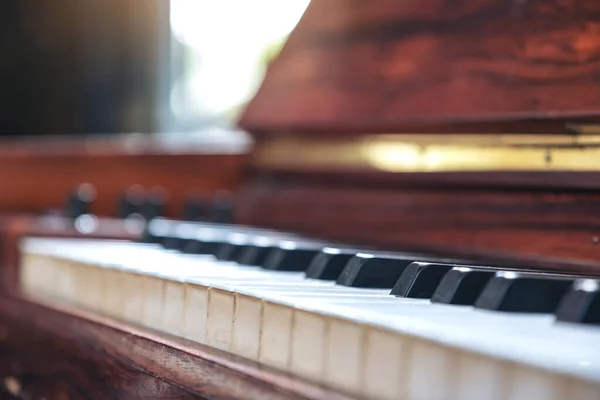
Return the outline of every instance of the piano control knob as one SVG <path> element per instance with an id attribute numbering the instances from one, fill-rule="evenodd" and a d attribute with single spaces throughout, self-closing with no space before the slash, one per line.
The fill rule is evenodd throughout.
<path id="1" fill-rule="evenodd" d="M 125 219 L 135 214 L 141 214 L 144 203 L 146 196 L 146 191 L 142 186 L 138 185 L 134 185 L 129 187 L 121 197 L 118 209 L 118 218 Z"/>
<path id="2" fill-rule="evenodd" d="M 233 222 L 233 210 L 234 206 L 233 197 L 230 192 L 220 192 L 215 195 L 213 204 L 213 208 L 212 213 L 211 222 L 222 224 L 229 224 Z"/>
<path id="3" fill-rule="evenodd" d="M 184 221 L 188 221 L 195 222 L 203 220 L 208 216 L 209 205 L 207 203 L 200 195 L 189 196 L 183 207 L 183 214 L 182 216 Z"/>
<path id="4" fill-rule="evenodd" d="M 96 190 L 94 186 L 88 183 L 79 185 L 69 196 L 67 203 L 66 213 L 68 217 L 74 220 L 82 215 L 91 213 L 91 205 L 96 196 Z"/>
<path id="5" fill-rule="evenodd" d="M 165 212 L 165 207 L 167 199 L 167 195 L 165 190 L 160 187 L 153 187 L 149 192 L 146 200 L 141 210 L 142 215 L 148 222 L 156 218 L 164 216 Z"/>

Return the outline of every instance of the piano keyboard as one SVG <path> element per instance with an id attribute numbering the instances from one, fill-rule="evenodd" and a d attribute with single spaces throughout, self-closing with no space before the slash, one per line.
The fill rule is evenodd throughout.
<path id="1" fill-rule="evenodd" d="M 227 351 L 357 397 L 377 399 L 473 400 L 494 399 L 600 399 L 600 299 L 597 281 L 583 277 L 465 265 L 453 260 L 439 260 L 420 255 L 375 252 L 332 246 L 286 234 L 252 229 L 169 222 L 155 219 L 150 226 L 149 243 L 132 243 L 116 241 L 26 238 L 22 243 L 20 289 L 42 302 L 45 297 Z"/>

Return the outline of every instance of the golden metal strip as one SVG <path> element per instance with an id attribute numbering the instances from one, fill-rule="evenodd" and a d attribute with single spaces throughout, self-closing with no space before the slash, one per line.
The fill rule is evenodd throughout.
<path id="1" fill-rule="evenodd" d="M 260 167 L 271 168 L 292 168 L 305 169 L 322 168 L 345 169 L 369 169 L 396 172 L 524 171 L 600 171 L 600 135 L 499 135 L 484 134 L 480 135 L 370 135 L 348 141 L 323 140 L 294 137 L 286 137 L 269 139 L 258 146 L 255 153 L 255 164 Z"/>

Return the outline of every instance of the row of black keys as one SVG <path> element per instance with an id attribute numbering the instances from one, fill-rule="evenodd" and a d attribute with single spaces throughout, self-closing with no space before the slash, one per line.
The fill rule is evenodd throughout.
<path id="1" fill-rule="evenodd" d="M 597 281 L 580 276 L 555 274 L 523 270 L 510 270 L 491 267 L 463 266 L 450 260 L 438 260 L 416 255 L 396 253 L 361 253 L 355 249 L 329 248 L 317 243 L 284 241 L 277 245 L 257 245 L 238 241 L 234 243 L 221 234 L 206 240 L 190 239 L 174 236 L 149 236 L 145 240 L 161 245 L 166 248 L 190 254 L 213 255 L 219 260 L 236 262 L 242 265 L 256 266 L 271 270 L 305 272 L 307 278 L 326 280 L 335 280 L 338 285 L 361 288 L 390 288 L 392 296 L 429 299 L 433 302 L 456 305 L 468 305 L 483 309 L 507 312 L 536 313 L 554 313 L 557 319 L 561 321 L 600 325 L 600 288 Z"/>

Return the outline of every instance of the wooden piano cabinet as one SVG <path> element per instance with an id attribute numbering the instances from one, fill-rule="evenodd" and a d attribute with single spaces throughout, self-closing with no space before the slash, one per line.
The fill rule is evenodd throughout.
<path id="1" fill-rule="evenodd" d="M 484 263 L 600 274 L 600 168 L 599 137 L 600 106 L 599 65 L 600 2 L 593 0 L 569 0 L 508 2 L 500 0 L 355 1 L 351 0 L 313 0 L 277 58 L 269 66 L 263 83 L 238 123 L 257 138 L 252 163 L 254 176 L 245 186 L 237 222 L 302 233 L 328 241 L 404 251 L 421 251 Z"/>
<path id="2" fill-rule="evenodd" d="M 0 296 L 0 386 L 20 399 L 213 399 L 217 400 L 244 399 L 269 400 L 320 399 L 343 400 L 347 397 L 279 373 L 234 356 L 180 339 L 58 306 L 46 307 L 13 297 Z"/>
<path id="3" fill-rule="evenodd" d="M 193 147 L 189 149 L 171 148 L 148 140 L 130 141 L 119 139 L 108 140 L 75 140 L 51 141 L 43 139 L 33 143 L 21 142 L 1 145 L 0 152 L 0 212 L 40 214 L 50 209 L 65 209 L 68 195 L 81 183 L 92 183 L 98 192 L 91 211 L 104 216 L 116 216 L 119 200 L 127 188 L 135 184 L 146 188 L 163 187 L 168 195 L 165 213 L 171 217 L 181 217 L 181 210 L 187 196 L 198 193 L 209 195 L 219 190 L 235 191 L 242 179 L 242 170 L 246 157 L 243 151 L 233 151 L 225 149 L 205 149 Z"/>

